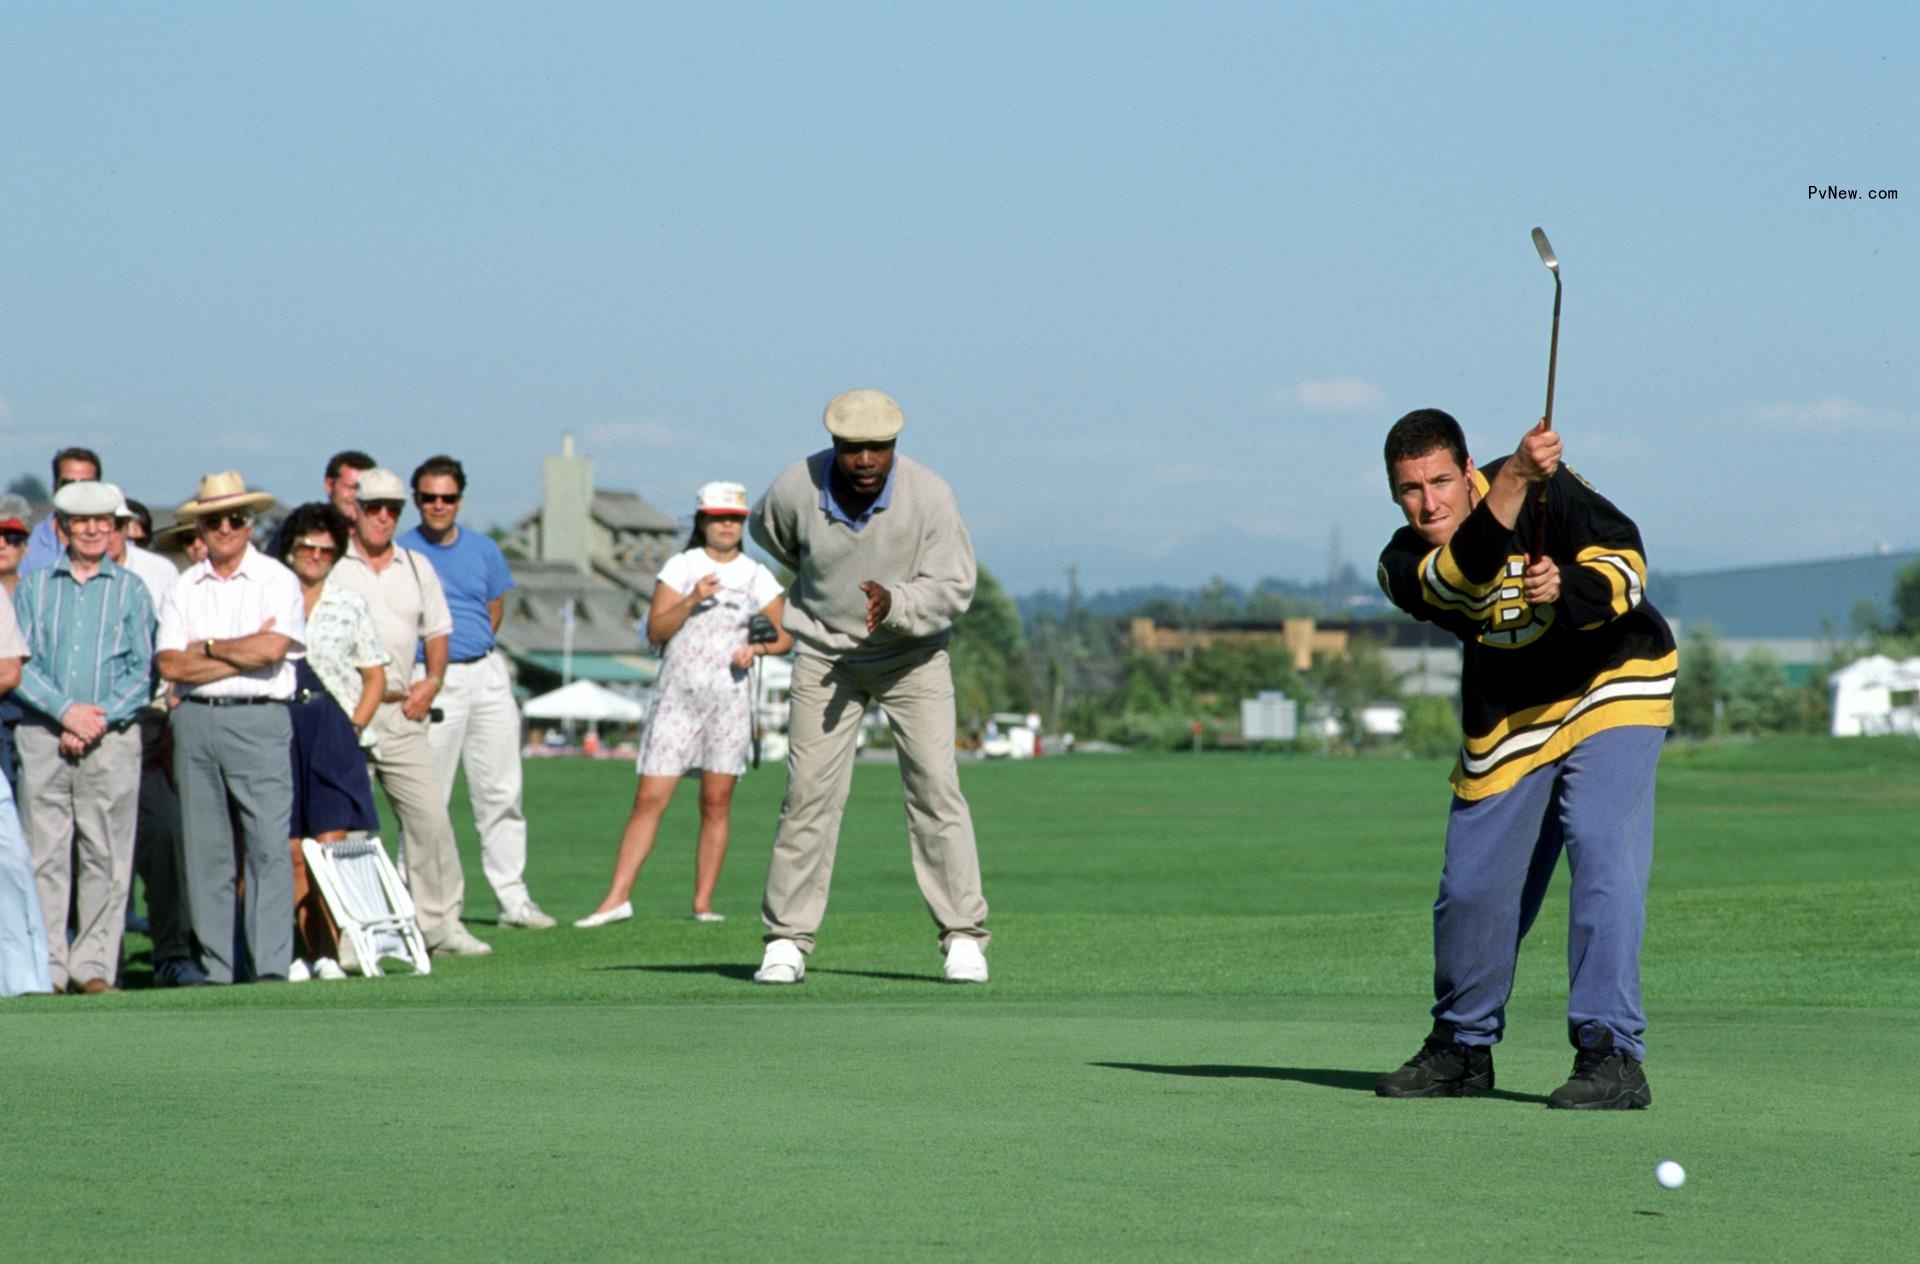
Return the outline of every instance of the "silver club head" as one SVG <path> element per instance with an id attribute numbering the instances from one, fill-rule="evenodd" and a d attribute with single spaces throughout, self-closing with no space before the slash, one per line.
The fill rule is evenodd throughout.
<path id="1" fill-rule="evenodd" d="M 1543 230 L 1538 227 L 1531 229 L 1532 240 L 1544 265 L 1558 276 L 1559 262 Z"/>

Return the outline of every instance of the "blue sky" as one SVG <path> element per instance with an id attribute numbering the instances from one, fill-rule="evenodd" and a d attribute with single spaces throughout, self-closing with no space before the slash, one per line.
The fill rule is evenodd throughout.
<path id="1" fill-rule="evenodd" d="M 1 9 L 0 477 L 35 470 L 64 442 L 95 445 L 130 493 L 164 504 L 187 498 L 199 473 L 232 466 L 284 498 L 314 495 L 327 453 L 358 445 L 401 470 L 442 449 L 469 465 L 468 521 L 507 522 L 537 504 L 540 457 L 572 430 L 600 479 L 685 514 L 700 482 L 732 477 L 758 491 L 787 462 L 824 443 L 820 407 L 839 389 L 877 385 L 903 400 L 903 446 L 955 485 L 982 558 L 1015 591 L 1062 586 L 1070 564 L 1086 588 L 1324 575 L 1333 543 L 1364 572 L 1395 524 L 1378 450 L 1393 417 L 1429 403 L 1459 415 L 1482 458 L 1508 451 L 1542 407 L 1552 286 L 1527 237 L 1543 224 L 1563 260 L 1566 291 L 1556 408 L 1570 463 L 1639 520 L 1655 567 L 1686 570 L 1920 546 L 1912 473 L 1920 441 L 1914 297 L 1920 290 L 1920 24 L 1909 5 L 791 5 L 185 4 L 9 5 Z M 1809 200 L 1809 184 L 1859 189 L 1852 203 Z"/>

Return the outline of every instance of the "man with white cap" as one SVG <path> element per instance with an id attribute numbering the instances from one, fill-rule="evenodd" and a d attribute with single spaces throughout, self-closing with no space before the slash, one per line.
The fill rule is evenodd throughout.
<path id="1" fill-rule="evenodd" d="M 444 798 L 450 801 L 459 769 L 465 765 L 469 798 L 480 843 L 483 870 L 497 898 L 500 925 L 546 930 L 557 923 L 532 900 L 525 878 L 528 829 L 523 807 L 520 715 L 506 658 L 494 640 L 514 580 L 500 547 L 483 532 L 463 529 L 456 523 L 467 480 L 459 460 L 439 454 L 422 463 L 412 474 L 412 490 L 422 523 L 402 537 L 401 544 L 430 561 L 441 582 L 452 619 L 444 681 L 435 699 L 443 718 L 429 729 Z"/>
<path id="2" fill-rule="evenodd" d="M 157 660 L 160 676 L 173 683 L 181 703 L 172 714 L 173 764 L 182 812 L 182 874 L 189 916 L 209 982 L 233 983 L 243 965 L 234 958 L 234 828 L 239 829 L 246 867 L 245 926 L 253 977 L 263 981 L 285 980 L 292 958 L 293 880 L 287 843 L 293 791 L 290 759 L 291 725 L 285 704 L 294 694 L 295 673 L 287 655 L 304 647 L 305 611 L 298 580 L 288 568 L 251 546 L 255 513 L 276 503 L 269 494 L 249 490 L 237 470 L 202 476 L 196 497 L 177 510 L 207 548 L 207 557 L 184 572 L 161 604 Z"/>
<path id="3" fill-rule="evenodd" d="M 54 492 L 75 481 L 99 481 L 102 477 L 102 465 L 97 453 L 84 447 L 67 447 L 56 453 L 51 462 Z M 63 553 L 64 545 L 55 531 L 57 513 L 43 519 L 32 530 L 20 568 L 22 575 L 50 566 Z"/>
<path id="4" fill-rule="evenodd" d="M 54 507 L 65 549 L 48 567 L 21 576 L 14 607 L 28 650 L 17 695 L 27 712 L 15 734 L 21 758 L 21 820 L 34 857 L 35 874 L 48 941 L 52 987 L 92 994 L 114 991 L 132 869 L 142 752 L 135 715 L 151 696 L 154 614 L 145 584 L 109 557 L 114 517 L 121 503 L 119 488 L 93 480 L 67 482 L 55 495 Z M 71 904 L 79 930 L 70 944 L 65 934 Z"/>
<path id="5" fill-rule="evenodd" d="M 953 621 L 968 608 L 977 579 L 971 540 L 949 486 L 927 467 L 894 452 L 904 419 L 897 401 L 877 390 L 853 390 L 831 400 L 823 417 L 834 446 L 793 464 L 778 477 L 750 515 L 751 537 L 795 575 L 782 620 L 798 649 L 791 687 L 789 779 L 764 895 L 765 953 L 756 981 L 780 985 L 801 981 L 824 911 L 860 724 L 870 702 L 883 706 L 898 748 L 915 877 L 941 937 L 948 982 L 986 982 L 986 916 L 974 832 L 956 770 L 954 693 L 947 649 Z"/>
<path id="6" fill-rule="evenodd" d="M 388 691 L 369 726 L 376 743 L 368 752 L 373 772 L 394 808 L 402 830 L 401 859 L 422 934 L 430 950 L 442 956 L 481 956 L 493 950 L 463 926 L 464 879 L 436 756 L 429 743 L 428 729 L 447 670 L 452 619 L 440 579 L 429 561 L 395 543 L 395 532 L 406 502 L 406 486 L 393 471 L 378 467 L 360 473 L 357 484 L 358 512 L 347 551 L 327 581 L 365 597 L 392 663 L 405 666 L 424 656 L 424 674 L 408 686 L 389 678 Z"/>

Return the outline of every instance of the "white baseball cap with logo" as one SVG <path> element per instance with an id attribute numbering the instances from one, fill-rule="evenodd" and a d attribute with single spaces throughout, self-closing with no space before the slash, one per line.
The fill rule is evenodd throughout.
<path id="1" fill-rule="evenodd" d="M 741 484 L 715 480 L 704 485 L 697 492 L 697 512 L 713 516 L 746 516 L 750 513 L 746 488 Z"/>

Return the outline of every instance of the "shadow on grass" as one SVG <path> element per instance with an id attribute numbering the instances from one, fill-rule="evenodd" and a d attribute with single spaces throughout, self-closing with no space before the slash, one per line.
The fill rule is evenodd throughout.
<path id="1" fill-rule="evenodd" d="M 1374 1093 L 1378 1072 L 1333 1069 L 1214 1064 L 1192 1064 L 1178 1065 L 1117 1062 L 1094 1062 L 1092 1066 L 1155 1074 L 1207 1078 L 1246 1078 L 1284 1080 L 1343 1090 Z M 1501 1100 L 1545 1105 L 1548 1099 L 1544 1096 L 1496 1090 L 1486 1096 Z"/>
<path id="2" fill-rule="evenodd" d="M 707 974 L 738 981 L 751 981 L 757 968 L 754 964 L 731 962 L 723 963 L 649 964 L 595 966 L 589 969 L 596 971 L 634 971 L 673 974 Z M 833 975 L 912 983 L 946 985 L 942 976 L 899 972 L 820 968 L 809 968 L 808 975 Z"/>
<path id="3" fill-rule="evenodd" d="M 691 975 L 695 974 L 712 975 L 736 981 L 751 982 L 756 969 L 755 965 L 735 962 L 721 963 L 650 964 L 611 965 L 587 967 L 594 972 L 628 972 L 633 971 L 657 973 Z"/>

